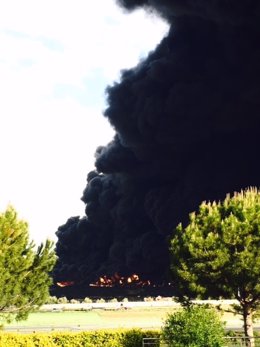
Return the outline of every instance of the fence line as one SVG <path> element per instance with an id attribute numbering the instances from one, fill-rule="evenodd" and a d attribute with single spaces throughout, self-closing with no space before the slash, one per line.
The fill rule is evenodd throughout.
<path id="1" fill-rule="evenodd" d="M 225 343 L 226 344 L 222 347 L 250 347 L 250 339 L 249 337 L 241 336 L 238 336 L 234 337 L 224 337 Z M 143 338 L 142 347 L 167 347 L 167 344 L 164 342 L 159 338 Z M 260 347 L 260 336 L 258 336 L 254 338 L 255 342 L 255 347 Z"/>

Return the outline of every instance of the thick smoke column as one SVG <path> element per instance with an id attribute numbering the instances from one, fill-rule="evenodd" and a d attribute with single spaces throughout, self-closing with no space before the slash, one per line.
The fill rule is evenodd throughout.
<path id="1" fill-rule="evenodd" d="M 252 25 L 252 24 L 258 26 L 260 11 L 260 5 L 258 0 L 117 0 L 118 4 L 129 10 L 133 10 L 142 7 L 152 11 L 155 11 L 172 23 L 176 17 L 187 16 L 199 17 L 208 20 L 210 20 L 221 23 L 227 22 L 227 23 Z"/>
<path id="2" fill-rule="evenodd" d="M 156 12 L 168 20 L 171 25 L 168 35 L 148 57 L 135 68 L 123 72 L 120 83 L 116 83 L 107 89 L 108 107 L 104 114 L 116 130 L 116 137 L 105 147 L 98 148 L 96 154 L 96 172 L 89 173 L 87 186 L 82 199 L 86 204 L 86 217 L 81 219 L 77 217 L 72 218 L 58 230 L 57 252 L 59 259 L 55 274 L 57 280 L 93 281 L 100 275 L 111 275 L 117 272 L 123 275 L 137 273 L 144 278 L 161 281 L 167 278 L 169 261 L 167 241 L 177 223 L 187 220 L 188 213 L 196 209 L 203 200 L 222 199 L 227 193 L 252 185 L 260 186 L 259 148 L 260 86 L 260 3 L 255 0 L 160 0 L 119 0 L 119 4 L 129 11 L 142 6 Z"/>

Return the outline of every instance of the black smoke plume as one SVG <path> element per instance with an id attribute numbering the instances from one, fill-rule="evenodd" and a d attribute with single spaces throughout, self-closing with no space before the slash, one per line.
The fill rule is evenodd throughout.
<path id="1" fill-rule="evenodd" d="M 124 276 L 136 273 L 141 277 L 158 282 L 167 279 L 169 264 L 168 239 L 177 223 L 186 221 L 189 212 L 194 211 L 203 200 L 222 199 L 228 193 L 251 185 L 260 186 L 259 148 L 260 135 L 260 1 L 253 0 L 119 0 L 119 4 L 129 11 L 143 6 L 149 11 L 153 11 L 166 18 L 170 25 L 169 33 L 149 56 L 135 68 L 122 72 L 121 81 L 107 88 L 108 105 L 105 115 L 116 131 L 116 136 L 107 146 L 98 148 L 96 154 L 96 171 L 89 173 L 87 185 L 82 199 L 86 206 L 86 218 L 73 217 L 58 229 L 57 253 L 59 258 L 55 271 L 55 281 L 93 282 L 101 275 L 112 276 L 115 272 Z"/>

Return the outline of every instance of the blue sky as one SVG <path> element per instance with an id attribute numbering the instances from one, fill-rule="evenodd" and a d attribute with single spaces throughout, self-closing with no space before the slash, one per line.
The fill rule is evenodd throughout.
<path id="1" fill-rule="evenodd" d="M 0 0 L 0 133 L 1 162 L 0 181 L 0 208 L 2 212 L 11 203 L 16 209 L 20 217 L 28 221 L 31 238 L 37 243 L 48 238 L 55 239 L 55 230 L 71 216 L 84 214 L 84 205 L 80 199 L 86 184 L 87 173 L 94 168 L 94 153 L 97 146 L 104 145 L 112 139 L 113 131 L 102 114 L 105 107 L 104 91 L 107 85 L 118 79 L 120 70 L 134 66 L 159 42 L 168 29 L 167 24 L 157 18 L 140 11 L 128 15 L 116 6 L 114 0 L 51 0 L 7 0 Z"/>

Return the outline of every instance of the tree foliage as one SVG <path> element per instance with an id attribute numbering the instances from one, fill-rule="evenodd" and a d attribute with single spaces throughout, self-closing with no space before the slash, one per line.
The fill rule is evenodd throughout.
<path id="1" fill-rule="evenodd" d="M 180 299 L 198 296 L 202 298 L 215 297 L 221 297 L 236 298 L 239 302 L 244 319 L 245 332 L 247 336 L 252 335 L 252 314 L 259 304 L 260 298 L 260 192 L 255 188 L 249 188 L 231 196 L 227 195 L 223 202 L 203 202 L 200 206 L 198 212 L 190 214 L 189 224 L 185 227 L 180 223 L 171 241 L 171 268 L 176 286 L 179 290 Z"/>
<path id="2" fill-rule="evenodd" d="M 216 310 L 202 306 L 190 306 L 173 314 L 169 314 L 162 329 L 162 338 L 167 342 L 167 346 L 180 347 L 219 347 L 223 346 L 224 326 L 220 319 L 219 315 L 217 314 Z"/>
<path id="3" fill-rule="evenodd" d="M 0 269 L 1 273 L 0 280 L 0 315 L 2 322 L 10 321 L 14 319 L 18 320 L 25 319 L 31 311 L 37 308 L 45 302 L 49 295 L 49 288 L 51 281 L 50 273 L 56 261 L 56 257 L 53 248 L 53 242 L 48 240 L 36 249 L 33 242 L 29 240 L 28 224 L 24 221 L 19 219 L 14 208 L 9 206 L 4 213 L 0 213 Z"/>

